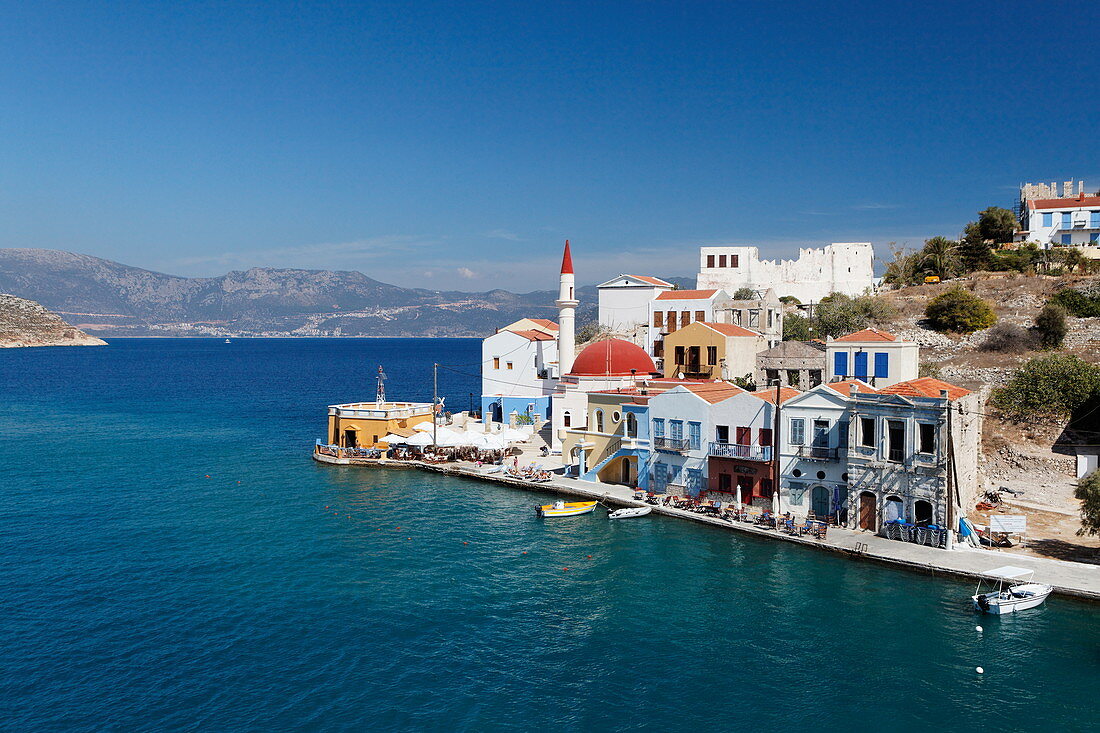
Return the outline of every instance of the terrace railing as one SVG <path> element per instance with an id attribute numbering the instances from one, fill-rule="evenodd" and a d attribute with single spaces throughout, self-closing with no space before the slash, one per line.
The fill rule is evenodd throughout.
<path id="1" fill-rule="evenodd" d="M 652 445 L 655 450 L 667 452 L 684 453 L 689 449 L 689 440 L 685 438 L 654 437 L 652 440 Z"/>
<path id="2" fill-rule="evenodd" d="M 804 446 L 799 446 L 798 455 L 801 458 L 813 460 L 834 460 L 838 458 L 840 449 L 821 446 Z"/>
<path id="3" fill-rule="evenodd" d="M 735 443 L 710 442 L 709 455 L 713 457 L 739 459 L 763 461 L 770 461 L 772 457 L 772 446 L 733 444 Z"/>

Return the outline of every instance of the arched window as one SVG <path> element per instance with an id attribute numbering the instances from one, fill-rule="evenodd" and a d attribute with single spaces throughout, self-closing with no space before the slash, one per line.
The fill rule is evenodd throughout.
<path id="1" fill-rule="evenodd" d="M 604 426 L 603 411 L 598 409 L 594 413 L 595 427 L 595 431 L 599 433 L 604 433 Z"/>
<path id="2" fill-rule="evenodd" d="M 571 416 L 570 412 L 566 411 L 563 414 L 563 426 L 567 428 L 571 426 Z"/>
<path id="3" fill-rule="evenodd" d="M 629 437 L 637 437 L 637 420 L 634 413 L 626 413 L 626 435 Z"/>

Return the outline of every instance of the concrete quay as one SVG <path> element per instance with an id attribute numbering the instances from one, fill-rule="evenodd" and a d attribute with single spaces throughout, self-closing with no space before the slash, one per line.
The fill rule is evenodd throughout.
<path id="1" fill-rule="evenodd" d="M 853 557 L 917 571 L 977 580 L 990 570 L 1007 564 L 1033 570 L 1036 582 L 1052 584 L 1056 594 L 1100 602 L 1100 566 L 1027 556 L 999 550 L 965 546 L 952 550 L 943 550 L 885 538 L 866 532 L 829 526 L 826 540 L 795 536 L 743 522 L 733 522 L 671 507 L 653 506 L 653 513 L 702 523 L 730 530 L 840 553 Z M 364 465 L 381 468 L 411 468 L 500 484 L 531 491 L 557 494 L 594 500 L 618 506 L 640 506 L 644 504 L 633 499 L 633 489 L 619 485 L 585 481 L 555 475 L 550 482 L 538 483 L 489 472 L 492 468 L 458 464 L 432 464 L 416 461 L 336 459 L 315 453 L 314 458 L 320 462 L 345 465 Z"/>

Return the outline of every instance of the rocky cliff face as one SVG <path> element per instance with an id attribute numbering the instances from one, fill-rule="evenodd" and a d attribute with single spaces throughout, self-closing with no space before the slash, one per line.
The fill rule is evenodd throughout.
<path id="1" fill-rule="evenodd" d="M 107 345 L 100 339 L 89 335 L 65 322 L 61 317 L 51 312 L 38 303 L 11 295 L 0 293 L 0 347 L 61 346 L 78 346 Z"/>

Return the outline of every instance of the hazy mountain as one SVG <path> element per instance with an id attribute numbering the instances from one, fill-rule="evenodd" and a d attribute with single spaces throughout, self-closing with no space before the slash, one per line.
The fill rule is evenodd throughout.
<path id="1" fill-rule="evenodd" d="M 0 249 L 0 291 L 37 301 L 86 332 L 108 336 L 172 335 L 429 336 L 482 336 L 523 316 L 556 318 L 555 291 L 537 291 L 520 295 L 502 289 L 476 293 L 405 288 L 377 281 L 357 271 L 339 271 L 257 268 L 206 278 L 188 278 L 150 271 L 87 255 L 45 249 Z M 596 319 L 596 288 L 591 285 L 578 288 L 578 324 Z M 671 277 L 670 281 L 691 288 L 693 280 Z"/>

